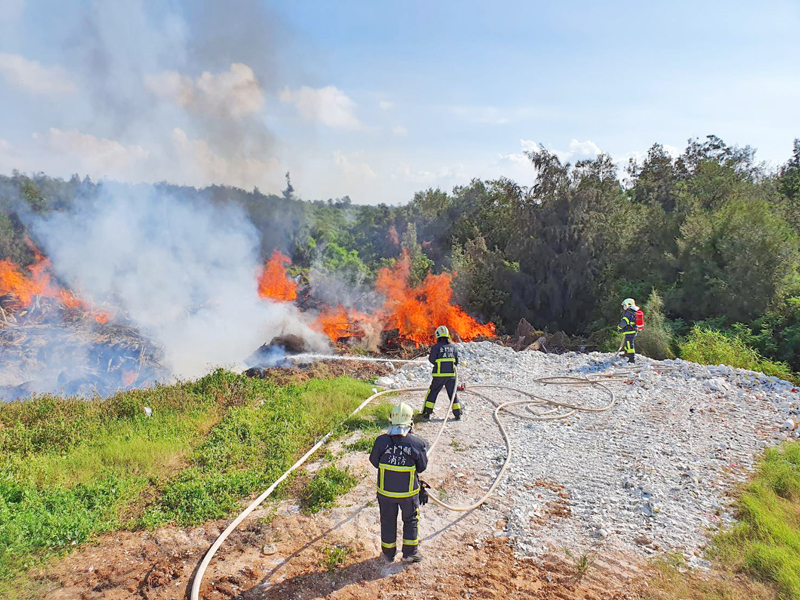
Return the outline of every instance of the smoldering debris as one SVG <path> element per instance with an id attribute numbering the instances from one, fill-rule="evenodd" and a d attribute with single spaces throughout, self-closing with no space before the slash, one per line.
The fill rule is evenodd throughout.
<path id="1" fill-rule="evenodd" d="M 117 391 L 147 386 L 166 378 L 168 374 L 164 367 L 162 350 L 140 334 L 135 327 L 117 320 L 109 323 L 100 323 L 90 314 L 79 309 L 66 308 L 56 298 L 38 298 L 30 306 L 22 308 L 5 296 L 0 298 L 0 400 L 8 401 L 43 393 L 59 393 L 86 397 L 98 395 L 106 397 Z"/>

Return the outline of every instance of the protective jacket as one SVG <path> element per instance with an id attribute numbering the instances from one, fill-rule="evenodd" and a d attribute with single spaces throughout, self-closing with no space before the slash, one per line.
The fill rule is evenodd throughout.
<path id="1" fill-rule="evenodd" d="M 638 331 L 636 325 L 636 311 L 632 309 L 628 309 L 623 312 L 622 318 L 618 326 L 618 331 L 626 334 L 629 333 L 635 333 Z"/>
<path id="2" fill-rule="evenodd" d="M 411 433 L 404 436 L 390 436 L 386 434 L 379 436 L 375 442 L 370 455 L 370 463 L 378 469 L 377 492 L 379 496 L 396 499 L 409 498 L 418 494 L 420 485 L 418 474 L 424 471 L 427 467 L 427 442 Z"/>
<path id="3" fill-rule="evenodd" d="M 436 343 L 431 349 L 428 360 L 433 364 L 432 377 L 456 377 L 456 367 L 458 364 L 458 352 L 455 345 L 450 342 L 448 338 L 439 338 Z"/>

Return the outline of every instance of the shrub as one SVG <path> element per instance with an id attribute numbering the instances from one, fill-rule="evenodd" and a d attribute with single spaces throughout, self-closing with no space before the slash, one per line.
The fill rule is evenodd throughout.
<path id="1" fill-rule="evenodd" d="M 787 363 L 765 359 L 755 350 L 747 345 L 741 338 L 703 327 L 695 326 L 679 347 L 681 358 L 698 363 L 711 365 L 722 364 L 734 367 L 756 371 L 790 381 L 797 381 L 797 375 L 792 373 Z"/>
<path id="2" fill-rule="evenodd" d="M 356 478 L 351 475 L 349 468 L 341 469 L 333 465 L 321 469 L 307 486 L 301 498 L 301 505 L 306 512 L 313 514 L 323 509 L 334 506 L 337 497 L 349 491 L 357 482 Z"/>
<path id="3" fill-rule="evenodd" d="M 675 354 L 672 349 L 673 337 L 672 331 L 668 328 L 663 311 L 663 300 L 654 288 L 643 308 L 645 316 L 645 329 L 636 336 L 636 344 L 637 352 L 654 359 L 661 360 L 674 358 Z"/>

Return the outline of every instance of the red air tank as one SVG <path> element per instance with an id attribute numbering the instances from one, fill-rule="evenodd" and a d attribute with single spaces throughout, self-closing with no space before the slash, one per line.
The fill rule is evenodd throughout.
<path id="1" fill-rule="evenodd" d="M 635 314 L 636 322 L 636 327 L 638 331 L 642 331 L 644 327 L 644 315 L 642 310 L 641 309 L 637 309 Z"/>

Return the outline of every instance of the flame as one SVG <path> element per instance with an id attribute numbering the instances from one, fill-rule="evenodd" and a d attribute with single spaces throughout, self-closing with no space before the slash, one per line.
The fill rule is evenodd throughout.
<path id="1" fill-rule="evenodd" d="M 258 280 L 258 292 L 260 297 L 281 301 L 291 301 L 297 299 L 297 284 L 286 276 L 286 266 L 291 264 L 291 260 L 276 249 L 270 258 L 267 262 Z"/>
<path id="2" fill-rule="evenodd" d="M 80 309 L 89 313 L 101 324 L 109 321 L 111 316 L 108 312 L 94 310 L 70 291 L 60 287 L 52 281 L 50 260 L 42 254 L 29 240 L 25 240 L 34 253 L 36 262 L 28 267 L 29 275 L 25 274 L 19 267 L 9 260 L 0 260 L 0 295 L 11 295 L 15 300 L 14 305 L 20 307 L 29 307 L 36 296 L 56 298 L 68 309 Z"/>
<path id="3" fill-rule="evenodd" d="M 313 325 L 316 330 L 324 332 L 331 340 L 336 341 L 348 338 L 360 338 L 366 335 L 361 323 L 373 320 L 370 316 L 359 312 L 353 309 L 349 309 L 340 305 L 336 309 L 329 308 L 325 308 L 318 317 Z"/>
<path id="4" fill-rule="evenodd" d="M 466 342 L 481 336 L 491 336 L 495 334 L 495 324 L 481 324 L 452 303 L 452 275 L 447 273 L 437 275 L 429 274 L 418 287 L 409 287 L 410 261 L 405 251 L 393 267 L 380 268 L 375 288 L 386 298 L 382 308 L 371 316 L 342 306 L 324 309 L 313 326 L 334 341 L 349 338 L 366 337 L 365 329 L 388 331 L 397 329 L 401 341 L 418 345 L 431 343 L 435 341 L 433 332 L 437 326 L 444 325 Z"/>
<path id="5" fill-rule="evenodd" d="M 121 376 L 122 382 L 125 387 L 129 387 L 133 385 L 138 378 L 138 372 L 134 371 L 123 370 Z"/>
<path id="6" fill-rule="evenodd" d="M 445 325 L 464 341 L 469 341 L 479 336 L 490 336 L 495 334 L 495 327 L 493 323 L 482 324 L 468 315 L 457 305 L 452 304 L 452 275 L 448 273 L 438 275 L 428 274 L 419 287 L 409 288 L 410 261 L 405 251 L 393 268 L 386 267 L 379 270 L 376 289 L 386 297 L 383 312 L 389 316 L 384 330 L 397 329 L 402 340 L 410 341 L 418 345 L 435 342 L 433 332 L 438 325 Z"/>

